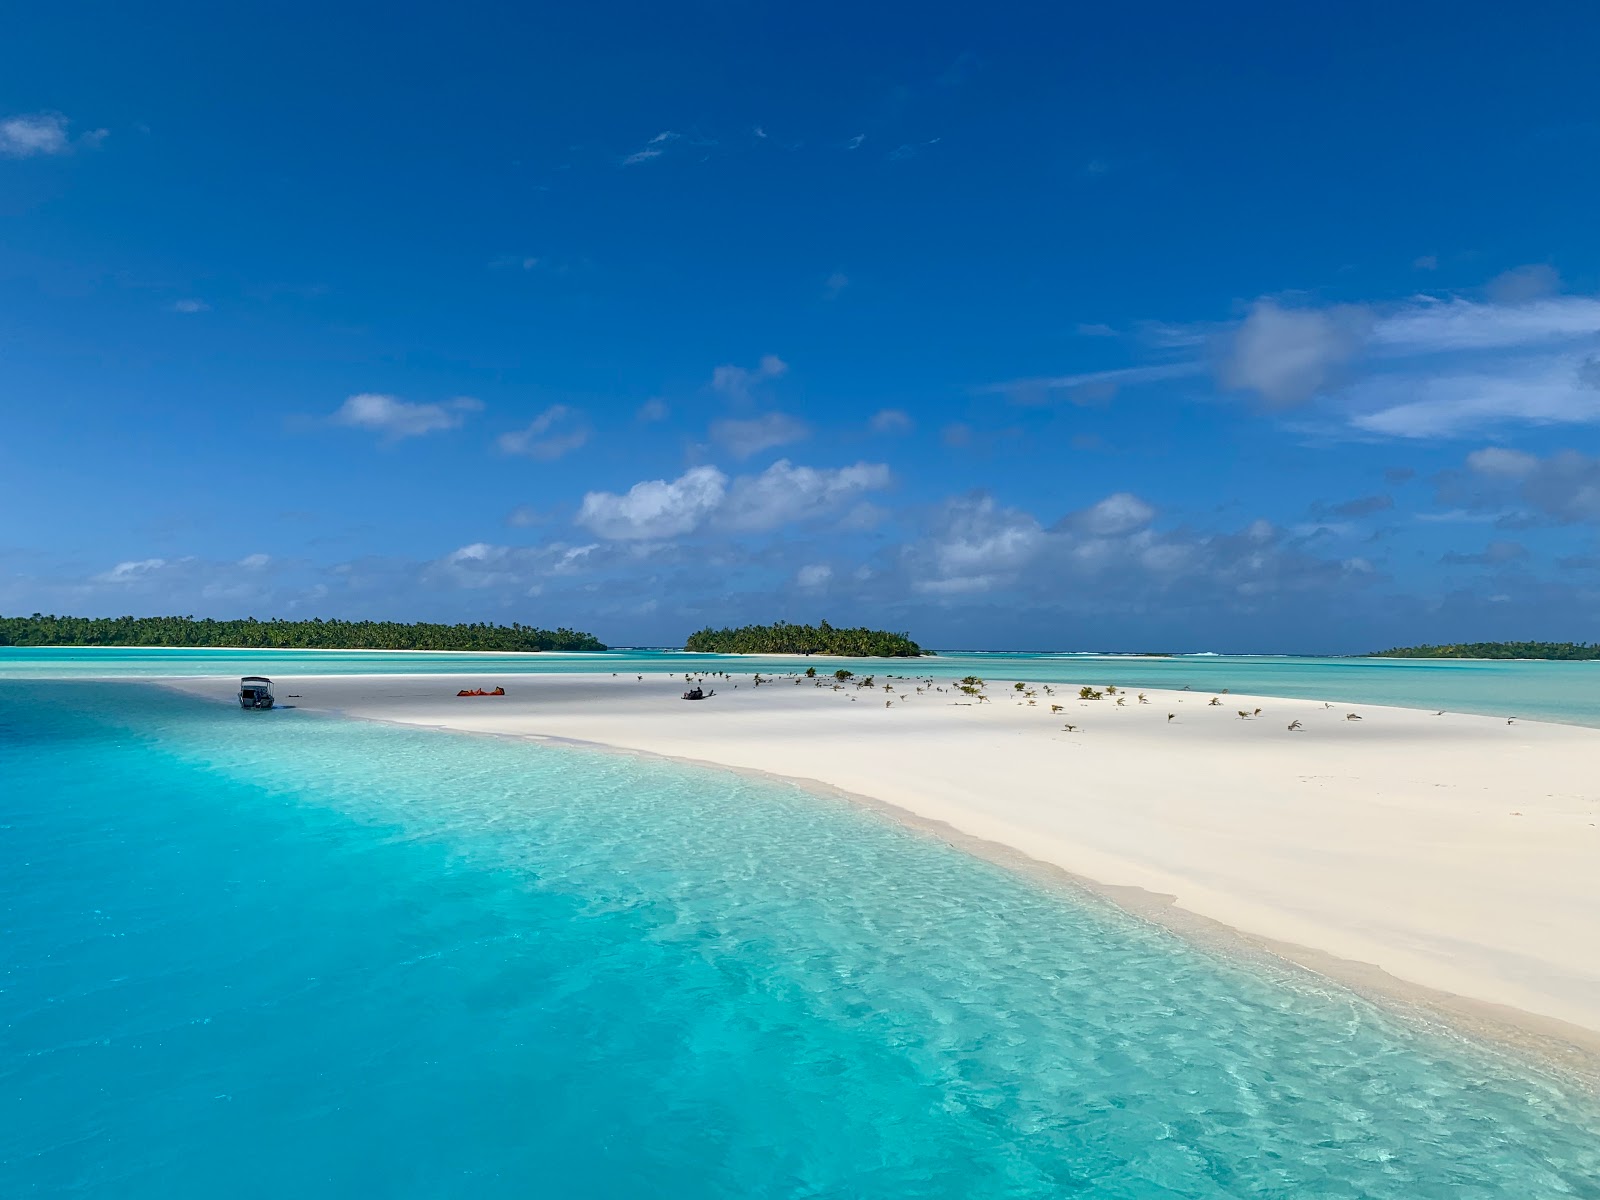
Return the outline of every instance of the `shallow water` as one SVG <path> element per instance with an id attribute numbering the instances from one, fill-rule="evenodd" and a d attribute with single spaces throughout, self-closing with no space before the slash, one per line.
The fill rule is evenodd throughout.
<path id="1" fill-rule="evenodd" d="M 1392 1018 L 1331 984 L 1229 963 L 1091 899 L 1038 885 L 845 802 L 719 771 L 592 751 L 345 722 L 290 710 L 251 714 L 136 685 L 0 683 L 0 914 L 0 1195 L 112 1197 L 294 1196 L 1035 1197 L 1600 1198 L 1600 1108 L 1526 1069 Z"/>
<path id="2" fill-rule="evenodd" d="M 590 671 L 696 673 L 711 671 L 782 673 L 812 665 L 827 672 L 844 666 L 862 673 L 932 674 L 945 679 L 968 675 L 1047 682 L 1241 693 L 1423 708 L 1600 726 L 1600 662 L 1513 662 L 1197 655 L 1151 658 L 1051 653 L 948 653 L 917 660 L 796 659 L 691 655 L 669 651 L 613 651 L 600 654 L 479 655 L 419 652 L 180 650 L 155 649 L 37 649 L 0 647 L 0 679 L 19 679 L 267 674 L 271 675 L 482 672 L 487 682 L 517 675 Z"/>

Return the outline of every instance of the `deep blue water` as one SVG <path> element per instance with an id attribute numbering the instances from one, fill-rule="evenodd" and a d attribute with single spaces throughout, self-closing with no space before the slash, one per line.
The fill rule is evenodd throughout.
<path id="1" fill-rule="evenodd" d="M 1021 878 L 844 802 L 718 771 L 589 751 L 346 722 L 288 710 L 248 714 L 134 684 L 0 683 L 0 1197 L 330 1197 L 1310 1197 L 1351 1200 L 1600 1197 L 1600 1108 L 1525 1068 L 1408 1024 L 1309 976 L 1228 962 L 1092 900 Z"/>
<path id="2" fill-rule="evenodd" d="M 1048 653 L 945 653 L 917 660 L 812 660 L 821 670 L 845 666 L 866 673 L 932 674 L 945 679 L 971 675 L 1059 684 L 1203 690 L 1436 709 L 1600 726 L 1600 662 L 1523 662 L 1197 655 L 1156 658 Z M 41 649 L 0 647 L 0 679 L 268 674 L 273 675 L 482 672 L 488 678 L 573 671 L 783 673 L 797 668 L 795 659 L 694 655 L 665 651 L 615 651 L 598 654 L 479 655 L 420 652 L 407 653 L 134 649 Z"/>

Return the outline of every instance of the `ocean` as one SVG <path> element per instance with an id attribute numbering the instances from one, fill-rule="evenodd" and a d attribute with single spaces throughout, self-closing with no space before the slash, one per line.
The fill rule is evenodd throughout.
<path id="1" fill-rule="evenodd" d="M 128 681 L 92 682 L 59 667 L 69 657 L 102 672 L 112 654 L 58 653 L 53 681 L 6 664 L 0 692 L 0 1196 L 187 1200 L 191 1197 L 1083 1197 L 1095 1200 L 1250 1197 L 1440 1200 L 1600 1196 L 1600 1101 L 1525 1065 L 1387 1012 L 1303 971 L 1235 961 L 1069 889 L 1010 872 L 846 801 L 724 771 L 600 751 L 352 722 L 289 709 L 253 714 Z M 363 669 L 417 669 L 407 656 L 362 656 Z"/>

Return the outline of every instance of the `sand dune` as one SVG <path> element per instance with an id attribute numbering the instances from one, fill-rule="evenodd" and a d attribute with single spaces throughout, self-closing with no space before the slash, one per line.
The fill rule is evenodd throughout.
<path id="1" fill-rule="evenodd" d="M 705 761 L 817 782 L 875 800 L 1097 882 L 1172 897 L 1177 909 L 1311 952 L 1289 954 L 1361 983 L 1366 963 L 1402 982 L 1531 1015 L 1526 1025 L 1593 1048 L 1600 1038 L 1600 730 L 1492 718 L 1259 697 L 1159 692 L 1083 701 L 1072 687 L 1036 688 L 1033 706 L 1006 681 L 990 681 L 982 704 L 952 690 L 879 675 L 875 689 L 707 678 L 717 695 L 703 704 L 680 701 L 683 678 L 625 675 L 316 677 L 277 681 L 299 706 L 423 726 L 568 739 Z M 203 680 L 180 686 L 225 699 L 235 681 Z M 506 685 L 506 697 L 457 699 L 459 687 Z"/>

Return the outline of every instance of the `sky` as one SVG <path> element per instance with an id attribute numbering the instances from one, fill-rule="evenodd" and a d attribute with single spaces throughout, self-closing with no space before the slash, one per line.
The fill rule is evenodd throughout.
<path id="1" fill-rule="evenodd" d="M 698 627 L 784 619 L 889 627 L 941 648 L 1357 652 L 1416 642 L 1600 637 L 1600 71 L 1600 8 L 1580 3 L 1056 6 L 634 4 L 372 7 L 294 4 L 33 6 L 10 13 L 0 49 L 0 613 L 343 617 L 570 625 L 617 645 L 676 645 Z"/>

